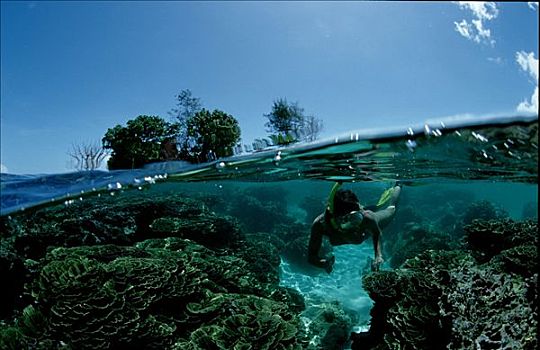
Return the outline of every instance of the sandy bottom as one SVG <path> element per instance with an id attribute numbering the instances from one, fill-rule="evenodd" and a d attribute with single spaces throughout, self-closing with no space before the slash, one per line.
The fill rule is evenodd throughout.
<path id="1" fill-rule="evenodd" d="M 372 257 L 373 249 L 369 241 L 361 245 L 354 245 L 334 247 L 334 253 L 336 260 L 333 271 L 330 275 L 323 273 L 316 276 L 309 276 L 292 270 L 290 265 L 286 260 L 282 260 L 281 265 L 280 278 L 282 286 L 290 287 L 296 289 L 304 296 L 307 309 L 311 306 L 316 306 L 324 302 L 329 302 L 338 301 L 346 309 L 352 311 L 357 314 L 358 320 L 355 331 L 365 330 L 370 318 L 369 313 L 373 303 L 362 287 L 361 277 L 363 272 L 369 265 L 368 259 Z"/>

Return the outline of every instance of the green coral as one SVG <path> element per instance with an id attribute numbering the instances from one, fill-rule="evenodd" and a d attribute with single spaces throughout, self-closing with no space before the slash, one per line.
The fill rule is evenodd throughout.
<path id="1" fill-rule="evenodd" d="M 130 245 L 145 239 L 169 237 L 174 236 L 191 239 L 206 246 L 216 248 L 227 248 L 243 237 L 236 219 L 226 216 L 218 215 L 212 212 L 202 203 L 178 193 L 166 193 L 155 195 L 150 198 L 136 193 L 126 193 L 115 197 L 105 196 L 78 201 L 71 205 L 52 207 L 17 216 L 6 222 L 7 219 L 0 218 L 0 224 L 5 227 L 5 236 L 15 237 L 13 246 L 20 257 L 37 260 L 45 256 L 47 246 L 60 247 L 69 247 L 102 244 Z"/>
<path id="2" fill-rule="evenodd" d="M 538 227 L 537 222 L 529 220 L 520 222 L 516 222 L 510 219 L 505 219 L 501 220 L 474 220 L 471 224 L 464 227 L 466 234 L 466 242 L 479 262 L 486 262 L 503 251 L 521 245 L 529 245 L 536 246 L 538 241 L 538 235 L 537 237 Z"/>
<path id="3" fill-rule="evenodd" d="M 263 298 L 250 295 L 217 294 L 215 295 L 208 295 L 206 299 L 197 303 L 191 303 L 187 305 L 187 312 L 192 322 L 201 323 L 211 321 L 211 325 L 201 327 L 190 334 L 189 338 L 178 342 L 174 345 L 172 349 L 252 349 L 255 343 L 257 349 L 302 349 L 301 343 L 296 338 L 298 331 L 297 327 L 298 319 L 296 315 L 290 311 L 286 304 Z"/>
<path id="4" fill-rule="evenodd" d="M 134 247 L 121 247 L 110 245 L 52 249 L 42 262 L 39 274 L 28 288 L 35 300 L 34 306 L 27 307 L 18 320 L 17 327 L 4 332 L 3 341 L 13 349 L 28 343 L 51 344 L 51 348 L 59 348 L 62 344 L 73 349 L 108 349 L 133 347 L 151 349 L 176 349 L 177 344 L 205 348 L 209 341 L 220 349 L 241 348 L 255 339 L 267 348 L 299 349 L 298 312 L 290 296 L 271 294 L 273 284 L 261 280 L 249 267 L 250 263 L 236 256 L 224 255 L 185 239 L 172 237 L 164 239 L 154 239 L 141 242 Z"/>
<path id="5" fill-rule="evenodd" d="M 447 347 L 453 349 L 480 348 L 538 349 L 536 326 L 537 322 L 537 315 L 530 306 L 527 297 L 528 287 L 521 277 L 498 273 L 493 268 L 480 269 L 476 268 L 466 270 L 456 271 L 451 274 L 452 286 L 444 296 L 441 301 L 442 314 L 451 320 L 451 337 Z"/>
<path id="6" fill-rule="evenodd" d="M 371 312 L 372 320 L 369 332 L 354 336 L 352 349 L 435 349 L 508 348 L 537 349 L 537 322 L 538 308 L 537 285 L 537 223 L 532 221 L 516 222 L 506 219 L 488 221 L 476 220 L 466 227 L 469 252 L 428 250 L 406 261 L 397 270 L 374 272 L 363 277 L 363 285 L 375 303 Z"/>

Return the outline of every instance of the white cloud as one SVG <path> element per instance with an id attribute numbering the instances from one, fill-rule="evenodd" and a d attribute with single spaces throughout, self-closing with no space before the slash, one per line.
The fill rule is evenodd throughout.
<path id="1" fill-rule="evenodd" d="M 499 64 L 503 64 L 503 59 L 500 57 L 489 57 L 486 59 L 490 62 L 491 62 L 501 65 Z"/>
<path id="2" fill-rule="evenodd" d="M 457 2 L 457 3 L 461 9 L 468 9 L 472 11 L 475 17 L 481 20 L 491 20 L 497 17 L 499 12 L 496 6 L 496 2 Z"/>
<path id="3" fill-rule="evenodd" d="M 495 2 L 454 2 L 463 10 L 470 10 L 474 18 L 470 23 L 465 19 L 460 22 L 454 22 L 455 30 L 464 37 L 477 43 L 487 43 L 493 46 L 495 44 L 495 40 L 491 36 L 491 31 L 485 27 L 484 22 L 497 18 L 499 11 Z"/>
<path id="4" fill-rule="evenodd" d="M 466 20 L 462 20 L 461 22 L 454 22 L 456 31 L 458 31 L 460 34 L 468 39 L 472 39 L 471 30 L 472 32 L 472 26 L 469 24 L 468 24 Z"/>
<path id="5" fill-rule="evenodd" d="M 537 10 L 539 6 L 539 3 L 537 2 L 529 2 L 527 3 L 529 8 L 533 10 Z"/>
<path id="6" fill-rule="evenodd" d="M 0 163 L 0 173 L 8 173 L 8 169 L 5 165 Z"/>
<path id="7" fill-rule="evenodd" d="M 522 112 L 534 113 L 538 113 L 538 64 L 539 64 L 538 60 L 533 52 L 527 53 L 523 51 L 518 51 L 520 52 L 516 52 L 516 61 L 519 65 L 522 70 L 527 73 L 532 79 L 534 84 L 536 85 L 533 93 L 529 101 L 526 100 L 521 102 L 517 107 L 517 111 Z"/>
<path id="8" fill-rule="evenodd" d="M 537 58 L 535 58 L 535 54 L 532 52 L 527 53 L 523 51 L 518 51 L 520 52 L 516 52 L 516 61 L 520 66 L 522 70 L 526 72 L 538 83 L 538 63 L 539 63 Z"/>

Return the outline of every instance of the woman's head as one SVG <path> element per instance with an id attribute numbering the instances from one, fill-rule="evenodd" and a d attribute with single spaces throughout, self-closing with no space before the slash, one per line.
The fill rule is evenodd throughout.
<path id="1" fill-rule="evenodd" d="M 360 210 L 360 206 L 359 201 L 356 195 L 350 190 L 344 190 L 340 189 L 335 193 L 333 207 L 333 214 L 337 217 L 345 215 L 351 213 L 351 212 Z"/>

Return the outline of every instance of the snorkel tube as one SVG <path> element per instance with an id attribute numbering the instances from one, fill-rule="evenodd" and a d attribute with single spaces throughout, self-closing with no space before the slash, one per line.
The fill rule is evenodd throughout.
<path id="1" fill-rule="evenodd" d="M 343 184 L 340 182 L 336 182 L 332 188 L 330 193 L 329 196 L 327 204 L 327 210 L 329 214 L 329 222 L 333 229 L 338 230 L 339 228 L 338 224 L 336 222 L 334 215 L 334 198 L 336 193 L 341 186 Z"/>

